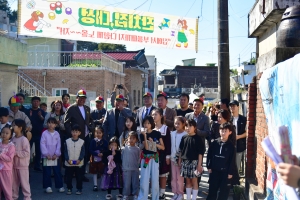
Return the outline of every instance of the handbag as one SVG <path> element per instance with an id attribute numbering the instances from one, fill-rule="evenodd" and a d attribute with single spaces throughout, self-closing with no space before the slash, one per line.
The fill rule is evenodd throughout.
<path id="1" fill-rule="evenodd" d="M 147 140 L 148 147 L 148 151 L 157 152 L 157 150 L 156 143 L 151 141 Z"/>

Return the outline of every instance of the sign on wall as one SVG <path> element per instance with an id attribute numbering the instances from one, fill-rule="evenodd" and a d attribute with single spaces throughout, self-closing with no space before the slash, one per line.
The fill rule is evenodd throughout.
<path id="1" fill-rule="evenodd" d="M 66 0 L 62 1 L 32 0 L 19 0 L 19 21 L 18 34 L 23 35 L 51 38 L 88 41 L 92 42 L 101 43 L 130 44 L 140 44 L 166 48 L 189 49 L 193 49 L 197 51 L 198 20 L 196 19 L 168 15 L 166 14 L 159 14 L 113 7 L 74 2 Z"/>

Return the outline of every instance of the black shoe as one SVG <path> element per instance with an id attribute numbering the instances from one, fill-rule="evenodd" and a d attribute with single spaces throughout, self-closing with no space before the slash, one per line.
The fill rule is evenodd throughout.
<path id="1" fill-rule="evenodd" d="M 87 177 L 83 176 L 83 182 L 89 182 L 89 179 Z"/>
<path id="2" fill-rule="evenodd" d="M 159 196 L 159 200 L 165 200 L 165 196 L 166 198 L 165 194 L 163 194 Z"/>
<path id="3" fill-rule="evenodd" d="M 82 190 L 77 189 L 79 190 L 76 191 L 76 195 L 81 195 L 82 194 Z"/>
<path id="4" fill-rule="evenodd" d="M 94 186 L 93 189 L 93 191 L 98 191 L 98 187 L 96 186 Z"/>
<path id="5" fill-rule="evenodd" d="M 67 189 L 67 190 L 66 194 L 69 195 L 73 194 L 72 193 L 72 189 Z"/>
<path id="6" fill-rule="evenodd" d="M 41 172 L 43 171 L 39 168 L 34 168 L 34 171 Z"/>

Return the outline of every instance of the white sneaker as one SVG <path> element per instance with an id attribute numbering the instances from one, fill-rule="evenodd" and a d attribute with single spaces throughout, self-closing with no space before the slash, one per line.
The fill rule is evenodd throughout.
<path id="1" fill-rule="evenodd" d="M 65 191 L 64 187 L 63 187 L 59 189 L 60 194 L 61 193 L 65 192 Z"/>
<path id="2" fill-rule="evenodd" d="M 52 193 L 53 192 L 51 187 L 47 187 L 49 188 L 46 188 L 46 193 Z"/>
<path id="3" fill-rule="evenodd" d="M 176 200 L 183 200 L 184 198 L 185 197 L 181 194 L 178 195 Z"/>
<path id="4" fill-rule="evenodd" d="M 173 200 L 177 200 L 178 194 L 174 194 L 174 196 L 170 199 Z"/>
<path id="5" fill-rule="evenodd" d="M 134 200 L 138 200 L 138 196 L 136 194 L 134 197 Z"/>
<path id="6" fill-rule="evenodd" d="M 128 196 L 123 196 L 122 200 L 128 200 L 129 199 Z"/>

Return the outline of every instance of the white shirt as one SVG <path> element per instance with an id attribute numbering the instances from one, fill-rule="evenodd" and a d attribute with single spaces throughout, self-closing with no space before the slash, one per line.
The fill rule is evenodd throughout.
<path id="1" fill-rule="evenodd" d="M 163 116 L 165 116 L 166 112 L 166 110 L 167 106 L 164 110 L 163 108 Z"/>
<path id="2" fill-rule="evenodd" d="M 86 117 L 84 107 L 85 106 L 78 106 L 82 115 L 85 121 Z M 86 137 L 89 133 L 88 128 L 89 127 L 85 126 L 85 135 Z"/>
<path id="3" fill-rule="evenodd" d="M 177 152 L 179 151 L 179 147 L 182 137 L 187 134 L 187 132 L 177 133 L 177 130 L 171 132 L 171 160 L 174 161 L 175 161 L 175 157 Z"/>
<path id="4" fill-rule="evenodd" d="M 147 108 L 146 106 L 143 112 L 143 116 L 142 116 L 144 120 L 145 116 L 146 116 L 150 114 L 149 111 L 150 113 L 151 107 L 149 107 Z"/>
<path id="5" fill-rule="evenodd" d="M 233 125 L 235 125 L 236 130 L 236 134 L 238 134 L 237 129 L 238 131 L 237 122 L 239 117 L 233 117 Z"/>

